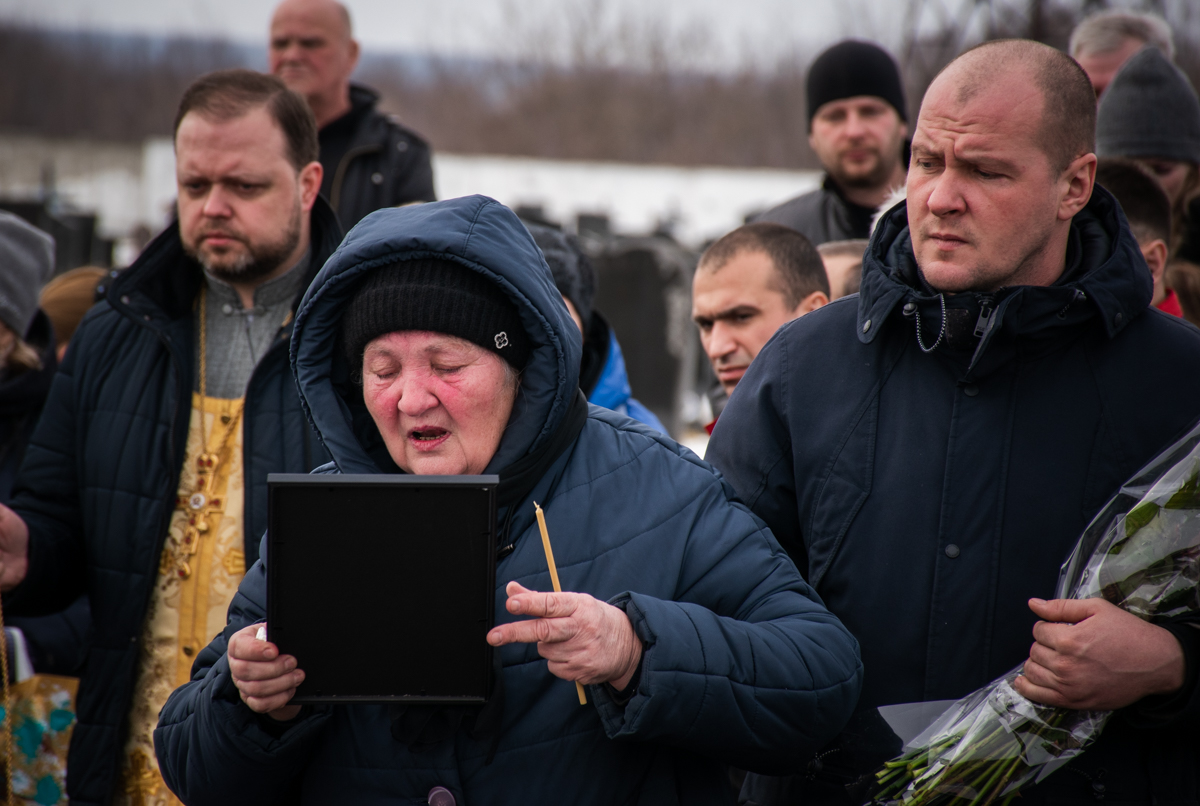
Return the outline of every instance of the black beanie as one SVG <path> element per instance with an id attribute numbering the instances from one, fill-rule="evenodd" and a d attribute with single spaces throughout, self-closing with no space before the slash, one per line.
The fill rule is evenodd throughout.
<path id="1" fill-rule="evenodd" d="M 417 259 L 377 269 L 363 282 L 344 311 L 341 328 L 343 343 L 352 366 L 360 368 L 364 349 L 370 341 L 381 335 L 397 331 L 431 331 L 461 338 L 494 352 L 518 370 L 523 369 L 531 353 L 531 345 L 516 307 L 503 290 L 476 271 L 451 261 L 438 259 Z"/>
<path id="2" fill-rule="evenodd" d="M 590 326 L 595 296 L 595 274 L 589 258 L 583 251 L 576 238 L 559 230 L 539 224 L 526 222 L 527 227 L 544 256 L 553 276 L 558 292 L 572 303 L 582 320 L 585 333 Z"/>
<path id="3" fill-rule="evenodd" d="M 896 63 L 888 53 L 877 45 L 862 41 L 846 40 L 831 47 L 822 53 L 810 67 L 807 78 L 808 121 L 810 125 L 818 109 L 826 103 L 856 96 L 875 96 L 883 99 L 895 108 L 901 120 L 907 121 L 904 91 Z"/>

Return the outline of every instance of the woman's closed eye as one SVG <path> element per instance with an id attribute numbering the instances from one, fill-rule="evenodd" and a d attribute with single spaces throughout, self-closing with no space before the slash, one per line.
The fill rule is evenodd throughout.
<path id="1" fill-rule="evenodd" d="M 364 369 L 364 373 L 369 379 L 383 381 L 387 381 L 393 379 L 398 373 L 400 369 L 396 366 L 382 361 L 380 364 L 373 366 L 368 365 Z"/>

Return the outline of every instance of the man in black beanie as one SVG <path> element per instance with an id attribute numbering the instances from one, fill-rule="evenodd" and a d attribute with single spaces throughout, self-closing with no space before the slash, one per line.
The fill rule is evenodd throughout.
<path id="1" fill-rule="evenodd" d="M 814 246 L 831 241 L 868 238 L 871 220 L 878 207 L 886 201 L 891 190 L 904 185 L 907 168 L 905 156 L 908 131 L 903 88 L 896 63 L 886 51 L 871 43 L 847 39 L 822 52 L 810 68 L 807 80 L 809 142 L 826 171 L 821 188 L 790 200 L 758 216 L 753 220 L 783 224 L 804 234 Z"/>

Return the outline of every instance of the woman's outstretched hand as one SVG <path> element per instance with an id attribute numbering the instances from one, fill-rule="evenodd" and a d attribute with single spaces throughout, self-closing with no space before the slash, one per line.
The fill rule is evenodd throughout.
<path id="1" fill-rule="evenodd" d="M 263 624 L 253 624 L 239 631 L 232 636 L 227 649 L 231 674 L 242 700 L 255 712 L 266 714 L 279 721 L 290 721 L 300 712 L 301 705 L 288 705 L 304 677 L 304 672 L 298 669 L 295 656 L 281 655 L 275 644 L 255 637 Z"/>
<path id="2" fill-rule="evenodd" d="M 538 654 L 547 659 L 550 672 L 561 678 L 586 684 L 609 683 L 618 690 L 625 690 L 642 657 L 643 646 L 624 611 L 586 594 L 567 592 L 558 593 L 530 591 L 514 581 L 507 584 L 507 608 L 510 613 L 533 617 L 527 620 L 498 625 L 487 634 L 487 641 L 496 647 L 511 643 L 537 643 Z"/>

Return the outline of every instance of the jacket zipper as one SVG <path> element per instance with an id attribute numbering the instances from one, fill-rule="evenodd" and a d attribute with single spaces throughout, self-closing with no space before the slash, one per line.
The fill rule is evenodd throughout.
<path id="1" fill-rule="evenodd" d="M 994 295 L 987 293 L 976 294 L 981 306 L 979 317 L 975 326 L 974 333 L 975 337 L 982 338 L 991 327 L 996 311 L 994 307 Z"/>

